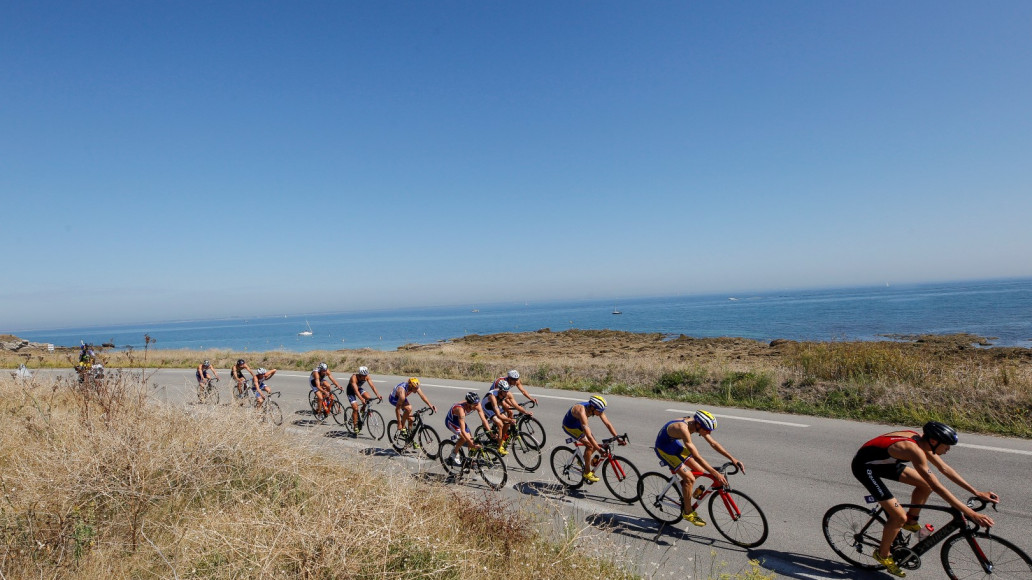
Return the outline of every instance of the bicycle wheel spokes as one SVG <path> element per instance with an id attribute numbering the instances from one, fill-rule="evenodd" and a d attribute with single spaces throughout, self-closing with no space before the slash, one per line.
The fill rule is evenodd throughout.
<path id="1" fill-rule="evenodd" d="M 536 419 L 525 415 L 525 418 L 521 419 L 518 425 L 518 428 L 520 432 L 533 438 L 539 445 L 539 449 L 543 450 L 545 448 L 546 434 L 542 424 Z"/>
<path id="2" fill-rule="evenodd" d="M 386 435 L 393 449 L 398 452 L 402 452 L 407 442 L 404 436 L 401 435 L 398 426 L 398 422 L 395 420 L 391 420 L 386 427 Z"/>
<path id="3" fill-rule="evenodd" d="M 995 580 L 1025 579 L 1032 578 L 1032 559 L 1019 548 L 1008 541 L 984 532 L 974 532 L 970 544 L 963 535 L 955 535 L 947 540 L 941 551 L 942 564 L 949 578 L 956 580 L 991 578 Z"/>
<path id="4" fill-rule="evenodd" d="M 435 430 L 431 427 L 424 425 L 417 433 L 417 440 L 420 451 L 423 455 L 430 459 L 437 459 L 440 453 L 441 442 L 439 437 Z"/>
<path id="5" fill-rule="evenodd" d="M 441 443 L 439 459 L 446 474 L 450 476 L 456 474 L 460 468 L 460 467 L 451 463 L 451 456 L 455 446 L 455 441 L 447 440 Z"/>
<path id="6" fill-rule="evenodd" d="M 501 489 L 505 484 L 507 480 L 507 472 L 505 464 L 498 452 L 490 448 L 483 447 L 479 450 L 474 452 L 472 459 L 476 470 L 485 483 L 495 490 Z"/>
<path id="7" fill-rule="evenodd" d="M 262 413 L 262 419 L 278 426 L 282 424 L 283 418 L 282 411 L 277 403 L 267 399 L 263 404 Z"/>
<path id="8" fill-rule="evenodd" d="M 884 526 L 884 519 L 879 515 L 873 517 L 871 511 L 856 505 L 841 504 L 831 508 L 825 513 L 822 524 L 822 529 L 826 540 L 833 551 L 845 560 L 858 567 L 868 569 L 878 569 L 883 568 L 870 557 L 878 550 Z"/>
<path id="9" fill-rule="evenodd" d="M 536 471 L 540 466 L 542 461 L 541 446 L 532 436 L 518 432 L 510 437 L 508 447 L 510 452 L 516 460 L 518 464 L 528 471 Z"/>
<path id="10" fill-rule="evenodd" d="M 755 547 L 760 545 L 768 538 L 768 525 L 765 515 L 759 506 L 748 496 L 736 490 L 719 490 L 712 493 L 708 507 L 711 520 L 719 533 L 732 543 L 744 547 Z"/>
<path id="11" fill-rule="evenodd" d="M 606 486 L 615 497 L 626 503 L 632 503 L 638 500 L 638 483 L 641 477 L 636 467 L 625 458 L 620 456 L 612 456 L 603 464 L 602 477 Z"/>
<path id="12" fill-rule="evenodd" d="M 554 449 L 551 455 L 550 460 L 552 471 L 558 481 L 565 487 L 571 490 L 581 487 L 584 483 L 582 470 L 583 462 L 572 448 L 561 446 Z"/>
<path id="13" fill-rule="evenodd" d="M 639 503 L 652 518 L 664 524 L 670 525 L 678 523 L 682 518 L 682 493 L 679 480 L 669 486 L 670 478 L 659 473 L 649 472 L 641 477 L 638 485 Z"/>
<path id="14" fill-rule="evenodd" d="M 385 432 L 385 428 L 383 416 L 378 411 L 369 411 L 364 424 L 363 427 L 375 441 L 383 438 Z"/>
<path id="15" fill-rule="evenodd" d="M 347 420 L 350 413 L 352 411 L 350 407 L 345 408 L 336 398 L 332 398 L 330 405 L 330 413 L 336 423 L 340 426 L 346 426 L 350 430 L 352 429 L 353 423 Z M 348 413 L 344 413 L 346 408 Z"/>

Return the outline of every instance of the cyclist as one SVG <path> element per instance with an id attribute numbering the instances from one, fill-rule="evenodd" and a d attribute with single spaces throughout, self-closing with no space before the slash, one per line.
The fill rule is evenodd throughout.
<path id="1" fill-rule="evenodd" d="M 341 388 L 339 384 L 329 371 L 327 363 L 323 362 L 314 368 L 310 375 L 310 384 L 311 390 L 315 392 L 318 402 L 319 408 L 325 408 L 325 402 L 329 400 L 331 392 L 330 387 L 331 382 L 337 389 Z"/>
<path id="2" fill-rule="evenodd" d="M 689 511 L 692 502 L 690 496 L 695 480 L 692 471 L 708 471 L 719 485 L 727 486 L 726 478 L 702 457 L 692 442 L 691 435 L 698 434 L 708 442 L 714 450 L 723 455 L 744 472 L 744 465 L 724 449 L 712 436 L 717 427 L 717 420 L 711 413 L 699 409 L 695 414 L 667 422 L 659 432 L 654 449 L 656 454 L 672 471 L 677 473 L 680 479 L 683 499 L 682 514 L 687 521 L 697 526 L 705 526 L 706 522 L 694 511 Z"/>
<path id="3" fill-rule="evenodd" d="M 472 450 L 480 448 L 473 439 L 465 419 L 468 414 L 475 410 L 479 416 L 485 429 L 489 431 L 489 423 L 480 403 L 480 398 L 476 393 L 471 391 L 466 394 L 463 401 L 452 406 L 445 418 L 445 427 L 459 437 L 448 460 L 452 465 L 461 466 L 462 462 L 458 457 L 460 449 L 468 444 Z"/>
<path id="4" fill-rule="evenodd" d="M 244 359 L 240 359 L 230 368 L 230 377 L 236 380 L 237 397 L 242 399 L 245 395 L 244 390 L 245 378 L 242 373 L 246 370 L 254 379 L 255 374 L 249 367 Z"/>
<path id="5" fill-rule="evenodd" d="M 496 386 L 499 381 L 506 381 L 510 387 L 514 386 L 528 399 L 537 404 L 538 400 L 530 395 L 525 388 L 522 383 L 519 372 L 514 369 L 509 371 L 506 376 L 500 377 L 494 381 L 492 387 Z"/>
<path id="6" fill-rule="evenodd" d="M 509 426 L 515 424 L 514 410 L 518 410 L 523 413 L 532 416 L 530 412 L 518 404 L 511 392 L 511 386 L 505 379 L 498 379 L 492 386 L 482 400 L 482 406 L 487 417 L 499 429 L 499 443 L 498 450 L 501 455 L 507 455 L 506 444 Z"/>
<path id="7" fill-rule="evenodd" d="M 362 422 L 359 417 L 359 403 L 365 404 L 369 402 L 373 397 L 365 391 L 364 385 L 368 384 L 375 394 L 378 400 L 382 401 L 383 397 L 379 393 L 369 375 L 368 367 L 361 366 L 356 373 L 350 377 L 347 388 L 347 394 L 348 400 L 353 410 L 354 430 L 356 434 L 362 429 Z"/>
<path id="8" fill-rule="evenodd" d="M 261 367 L 256 370 L 252 388 L 253 393 L 256 399 L 256 408 L 260 408 L 265 398 L 263 392 L 271 395 L 271 389 L 266 385 L 265 381 L 271 378 L 277 371 L 277 369 L 266 369 Z"/>
<path id="9" fill-rule="evenodd" d="M 989 527 L 995 524 L 989 516 L 976 512 L 958 499 L 941 483 L 931 471 L 929 464 L 960 487 L 986 501 L 998 504 L 999 498 L 996 493 L 977 491 L 941 458 L 958 442 L 957 432 L 951 427 L 940 422 L 930 421 L 924 425 L 921 434 L 911 430 L 899 430 L 882 435 L 865 443 L 854 456 L 851 466 L 852 472 L 884 510 L 888 519 L 884 526 L 880 550 L 871 556 L 892 574 L 901 577 L 906 575 L 894 561 L 890 551 L 891 543 L 900 530 L 917 531 L 921 528 L 918 519 L 920 507 L 912 507 L 907 514 L 885 485 L 882 479 L 891 479 L 914 487 L 910 502 L 918 506 L 925 504 L 932 491 L 979 526 Z"/>
<path id="10" fill-rule="evenodd" d="M 412 408 L 411 404 L 408 400 L 409 395 L 416 393 L 435 413 L 437 409 L 427 398 L 424 393 L 420 388 L 420 383 L 418 378 L 412 377 L 406 381 L 398 384 L 391 392 L 389 396 L 389 403 L 395 407 L 395 411 L 400 433 L 405 433 L 412 423 Z"/>
<path id="11" fill-rule="evenodd" d="M 204 360 L 203 363 L 199 364 L 196 371 L 196 377 L 198 384 L 198 389 L 199 397 L 203 392 L 203 386 L 205 381 L 210 378 L 218 379 L 218 374 L 212 366 L 209 360 Z"/>
<path id="12" fill-rule="evenodd" d="M 584 468 L 583 479 L 590 483 L 598 482 L 599 478 L 593 474 L 593 464 L 590 459 L 594 453 L 601 451 L 601 446 L 593 436 L 588 425 L 589 417 L 598 416 L 614 437 L 619 435 L 605 414 L 607 403 L 603 397 L 595 395 L 585 402 L 574 404 L 568 411 L 564 417 L 562 427 L 565 432 L 584 444 Z M 618 445 L 626 445 L 626 440 L 618 439 Z"/>

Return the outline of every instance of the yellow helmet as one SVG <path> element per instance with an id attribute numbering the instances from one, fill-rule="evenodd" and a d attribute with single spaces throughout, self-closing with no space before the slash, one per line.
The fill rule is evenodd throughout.
<path id="1" fill-rule="evenodd" d="M 413 387 L 419 387 L 420 383 L 419 379 L 415 377 L 412 377 L 408 379 L 408 384 Z"/>

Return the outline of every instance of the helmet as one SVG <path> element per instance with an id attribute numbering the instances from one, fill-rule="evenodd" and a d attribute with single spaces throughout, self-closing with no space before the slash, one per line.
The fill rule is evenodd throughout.
<path id="1" fill-rule="evenodd" d="M 958 441 L 958 435 L 955 429 L 943 423 L 935 421 L 930 421 L 923 426 L 923 433 L 926 438 L 930 438 L 951 446 L 956 445 Z"/>
<path id="2" fill-rule="evenodd" d="M 256 374 L 259 375 L 264 375 L 268 372 L 267 371 L 264 367 L 260 367 L 256 370 Z"/>
<path id="3" fill-rule="evenodd" d="M 328 370 L 328 366 L 327 363 L 323 362 L 318 365 L 317 369 L 320 371 L 324 371 Z"/>
<path id="4" fill-rule="evenodd" d="M 246 364 L 244 359 L 238 359 L 237 364 L 237 366 L 241 366 Z"/>
<path id="5" fill-rule="evenodd" d="M 412 377 L 408 379 L 408 384 L 413 387 L 418 387 L 420 384 L 419 378 Z"/>
<path id="6" fill-rule="evenodd" d="M 717 419 L 710 413 L 704 410 L 697 410 L 693 417 L 694 420 L 699 427 L 711 431 L 715 431 L 717 427 Z"/>
<path id="7" fill-rule="evenodd" d="M 603 397 L 599 396 L 592 396 L 588 402 L 589 404 L 600 412 L 604 412 L 607 407 L 607 402 Z"/>
<path id="8" fill-rule="evenodd" d="M 360 366 L 362 367 L 359 367 L 358 372 L 357 374 L 361 376 L 365 376 L 369 374 L 368 368 L 364 366 Z"/>
<path id="9" fill-rule="evenodd" d="M 204 360 L 203 365 L 203 366 L 207 367 L 211 366 L 210 362 L 209 360 Z"/>
<path id="10" fill-rule="evenodd" d="M 517 370 L 513 369 L 513 370 L 508 371 L 507 376 L 508 378 L 513 380 L 517 380 L 520 378 L 520 374 Z"/>
<path id="11" fill-rule="evenodd" d="M 508 392 L 511 388 L 509 383 L 507 381 L 503 380 L 499 380 L 497 383 L 498 390 L 499 389 L 504 392 Z"/>
<path id="12" fill-rule="evenodd" d="M 475 404 L 479 403 L 480 399 L 479 395 L 475 392 L 470 391 L 465 396 L 465 401 L 471 405 L 475 405 Z"/>

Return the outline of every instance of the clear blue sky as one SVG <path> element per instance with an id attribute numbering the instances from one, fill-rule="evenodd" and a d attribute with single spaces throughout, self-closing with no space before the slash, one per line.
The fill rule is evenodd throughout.
<path id="1" fill-rule="evenodd" d="M 573 298 L 608 298 L 1032 275 L 1032 1 L 988 2 L 211 2 L 7 2 L 0 5 L 0 239 L 8 259 L 0 280 L 0 331 L 189 318 Z"/>

